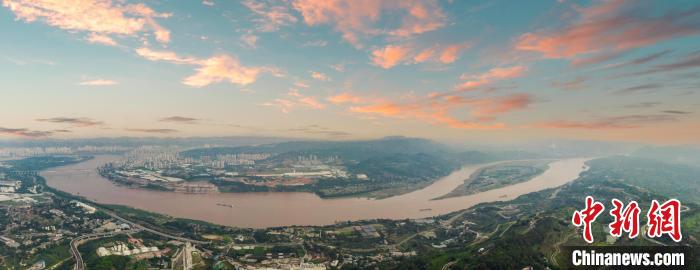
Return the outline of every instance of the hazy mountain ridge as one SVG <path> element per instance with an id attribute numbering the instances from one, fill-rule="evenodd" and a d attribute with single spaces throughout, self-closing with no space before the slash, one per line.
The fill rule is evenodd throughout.
<path id="1" fill-rule="evenodd" d="M 686 201 L 700 203 L 700 196 L 697 195 L 700 190 L 700 168 L 682 164 L 674 164 L 646 158 L 619 156 L 603 158 L 590 161 L 590 165 L 595 166 L 607 172 L 607 177 L 613 180 L 624 182 L 630 185 L 637 186 L 661 195 L 677 198 L 682 201 Z"/>
<path id="2" fill-rule="evenodd" d="M 229 147 L 215 147 L 194 149 L 182 152 L 181 155 L 186 156 L 195 157 L 247 153 L 269 153 L 280 154 L 290 152 L 298 152 L 317 153 L 321 154 L 334 152 L 337 154 L 347 155 L 350 159 L 365 158 L 372 154 L 379 153 L 430 153 L 446 151 L 450 151 L 448 147 L 425 139 L 398 137 L 389 137 L 377 140 L 347 141 L 292 141 L 261 145 L 253 146 Z"/>
<path id="3" fill-rule="evenodd" d="M 276 143 L 291 140 L 291 138 L 255 136 L 228 136 L 224 137 L 175 137 L 171 138 L 153 137 L 106 137 L 90 138 L 68 139 L 36 139 L 28 140 L 24 139 L 20 140 L 15 139 L 11 140 L 0 140 L 0 147 L 55 147 L 60 146 L 69 147 L 73 147 L 89 145 L 98 146 L 113 146 L 136 147 L 146 145 L 153 145 L 164 146 L 175 145 L 185 147 L 201 147 L 205 145 L 215 145 L 238 146 Z"/>
<path id="4" fill-rule="evenodd" d="M 663 147 L 645 146 L 631 153 L 631 156 L 648 158 L 663 161 L 669 163 L 675 163 L 688 165 L 698 167 L 700 166 L 700 146 L 692 145 L 687 145 L 685 146 L 667 146 Z"/>

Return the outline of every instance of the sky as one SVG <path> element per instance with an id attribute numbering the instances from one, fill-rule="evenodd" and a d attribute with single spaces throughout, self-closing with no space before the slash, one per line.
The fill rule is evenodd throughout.
<path id="1" fill-rule="evenodd" d="M 699 143 L 700 138 L 700 1 L 578 1 L 366 0 L 203 0 L 163 1 L 91 0 L 0 0 L 0 86 L 0 138 L 42 139 L 129 136 L 187 137 L 192 136 L 273 136 L 330 139 L 361 139 L 400 135 L 448 141 L 509 142 L 557 138 L 673 144 Z"/>

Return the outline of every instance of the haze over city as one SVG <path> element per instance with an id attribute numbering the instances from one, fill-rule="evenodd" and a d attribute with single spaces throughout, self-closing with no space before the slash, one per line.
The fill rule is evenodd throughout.
<path id="1" fill-rule="evenodd" d="M 0 197 L 0 269 L 108 270 L 145 269 L 200 270 L 342 270 L 573 269 L 633 267 L 700 269 L 700 110 L 700 0 L 651 1 L 647 0 L 189 0 L 0 0 Z"/>
<path id="2" fill-rule="evenodd" d="M 524 6 L 516 1 L 327 1 L 305 0 L 273 1 L 148 1 L 140 4 L 126 1 L 52 1 L 4 0 L 0 12 L 0 26 L 5 42 L 0 43 L 0 78 L 3 97 L 0 108 L 0 138 L 23 139 L 147 136 L 179 137 L 247 135 L 331 139 L 361 139 L 400 135 L 454 141 L 507 142 L 547 138 L 626 141 L 668 144 L 696 143 L 700 133 L 698 84 L 700 11 L 697 1 L 533 1 Z"/>

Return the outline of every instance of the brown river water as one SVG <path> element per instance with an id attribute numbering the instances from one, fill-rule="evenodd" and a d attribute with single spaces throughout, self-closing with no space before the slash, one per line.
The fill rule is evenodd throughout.
<path id="1" fill-rule="evenodd" d="M 40 173 L 51 187 L 104 204 L 117 204 L 182 218 L 201 220 L 223 225 L 256 228 L 295 225 L 326 225 L 341 221 L 349 221 L 384 218 L 389 219 L 422 218 L 444 214 L 467 208 L 477 204 L 487 202 L 511 200 L 521 195 L 562 185 L 575 179 L 584 169 L 586 159 L 582 158 L 558 160 L 550 163 L 547 171 L 529 181 L 471 195 L 438 200 L 430 199 L 449 193 L 478 169 L 489 164 L 469 165 L 460 169 L 424 188 L 402 195 L 379 200 L 362 198 L 323 199 L 312 193 L 298 192 L 273 192 L 194 194 L 175 193 L 125 187 L 114 184 L 97 173 L 96 168 L 120 157 L 103 155 L 81 163 L 50 169 Z M 219 204 L 232 205 L 233 207 L 220 206 Z M 420 209 L 432 209 L 427 211 Z"/>

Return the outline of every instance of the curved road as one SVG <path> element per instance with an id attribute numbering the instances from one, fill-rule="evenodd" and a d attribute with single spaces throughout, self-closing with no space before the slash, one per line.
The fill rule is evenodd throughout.
<path id="1" fill-rule="evenodd" d="M 195 240 L 183 237 L 176 236 L 168 234 L 145 227 L 137 223 L 133 222 L 121 217 L 110 211 L 103 209 L 99 209 L 104 212 L 108 215 L 124 223 L 129 224 L 133 228 L 134 228 L 158 235 L 162 237 L 180 241 L 184 242 L 188 242 L 198 244 L 209 244 L 211 241 L 203 241 Z"/>
<path id="2" fill-rule="evenodd" d="M 79 245 L 86 241 L 92 240 L 105 237 L 111 237 L 115 235 L 122 234 L 138 233 L 141 230 L 135 229 L 133 230 L 129 230 L 116 232 L 96 233 L 84 235 L 75 238 L 70 242 L 70 246 L 71 252 L 76 263 L 74 267 L 75 270 L 84 270 L 85 268 L 83 260 L 78 248 Z"/>
<path id="3" fill-rule="evenodd" d="M 158 235 L 162 237 L 180 241 L 198 244 L 207 244 L 211 242 L 207 241 L 201 241 L 172 235 L 151 229 L 123 218 L 108 210 L 100 209 L 102 211 L 113 218 L 130 225 L 132 229 L 130 230 L 116 232 L 96 233 L 84 235 L 74 238 L 70 243 L 71 252 L 76 263 L 73 270 L 84 270 L 85 268 L 83 260 L 78 248 L 81 243 L 87 241 L 105 237 L 111 237 L 120 234 L 128 234 L 143 231 Z"/>
<path id="4" fill-rule="evenodd" d="M 452 261 L 450 262 L 449 262 L 444 265 L 443 266 L 441 269 L 442 270 L 448 270 L 450 269 L 452 265 L 456 264 L 456 261 Z"/>

